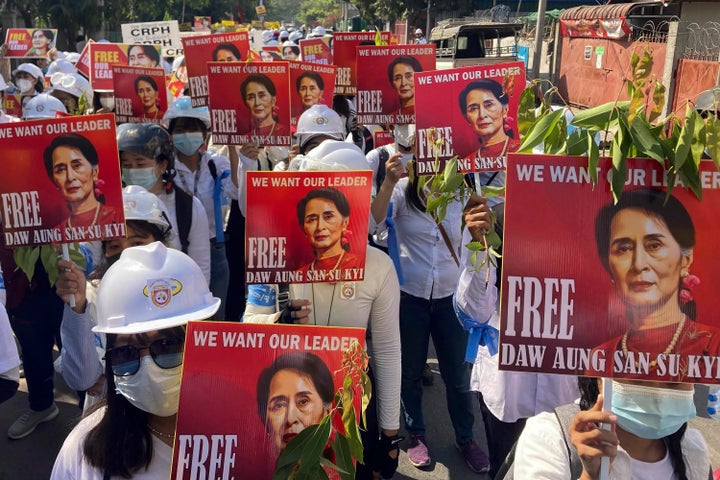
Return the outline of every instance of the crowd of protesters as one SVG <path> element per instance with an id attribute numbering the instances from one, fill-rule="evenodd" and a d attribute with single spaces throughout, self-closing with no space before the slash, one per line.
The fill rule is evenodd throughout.
<path id="1" fill-rule="evenodd" d="M 186 323 L 188 319 L 367 327 L 374 395 L 363 431 L 365 464 L 358 466 L 357 479 L 392 478 L 398 463 L 399 447 L 405 448 L 409 462 L 417 468 L 429 467 L 438 441 L 426 435 L 426 423 L 451 421 L 459 454 L 472 472 L 496 475 L 515 444 L 515 478 L 568 478 L 573 467 L 562 428 L 548 412 L 582 398 L 568 433 L 579 456 L 581 478 L 597 478 L 602 455 L 614 460 L 613 478 L 707 479 L 711 471 L 707 446 L 698 432 L 686 427 L 693 415 L 691 385 L 615 381 L 614 393 L 637 408 L 603 413 L 597 382 L 583 378 L 500 372 L 491 348 L 480 346 L 474 366 L 464 362 L 468 333 L 461 324 L 464 316 L 498 329 L 498 270 L 490 264 L 479 270 L 470 264 L 464 243 L 478 241 L 492 227 L 491 211 L 502 211 L 502 200 L 473 196 L 463 204 L 456 198 L 440 223 L 425 211 L 425 194 L 406 173 L 415 145 L 414 125 L 357 125 L 354 98 L 336 96 L 331 105 L 305 105 L 296 126 L 294 147 L 212 145 L 209 108 L 192 106 L 188 95 L 171 98 L 161 124 L 124 124 L 116 128 L 128 237 L 85 246 L 93 268 L 83 270 L 67 260 L 58 260 L 60 275 L 53 287 L 40 261 L 30 279 L 15 265 L 12 250 L 0 247 L 0 259 L 7 295 L 0 310 L 0 403 L 13 396 L 22 375 L 27 383 L 29 406 L 6 432 L 11 439 L 21 440 L 60 414 L 52 393 L 56 365 L 86 414 L 64 443 L 51 476 L 58 479 L 167 478 L 170 473 Z M 254 170 L 299 171 L 373 170 L 370 228 L 372 246 L 368 246 L 364 278 L 349 301 L 332 283 L 244 285 L 245 172 Z M 0 98 L 18 94 L 27 99 L 19 119 L 0 110 L 0 123 L 114 111 L 112 92 L 95 92 L 74 65 L 79 55 L 48 50 L 47 61 L 21 61 L 0 83 Z M 148 278 L 181 277 L 193 295 L 189 302 L 172 310 L 140 310 L 132 286 L 143 286 Z M 422 411 L 427 350 L 432 337 L 446 394 L 448 416 Z M 282 58 L 299 59 L 301 38 L 330 36 L 319 26 L 308 32 L 292 29 L 262 32 L 264 45 L 281 47 Z M 478 400 L 489 448 L 487 453 L 473 438 L 474 408 Z M 329 194 L 314 199 L 347 221 L 340 199 Z M 489 98 L 472 113 L 490 117 L 508 106 Z M 354 257 L 340 249 L 324 259 L 318 246 L 315 261 L 338 265 Z M 372 133 L 378 129 L 393 131 L 394 143 L 375 149 Z M 487 175 L 485 184 L 503 185 L 505 176 Z M 415 44 L 428 43 L 421 28 L 413 31 Z M 504 139 L 503 152 L 518 148 Z M 598 428 L 599 422 L 613 425 L 612 431 Z M 310 77 L 322 95 L 322 81 Z M 408 437 L 403 443 L 401 419 Z"/>

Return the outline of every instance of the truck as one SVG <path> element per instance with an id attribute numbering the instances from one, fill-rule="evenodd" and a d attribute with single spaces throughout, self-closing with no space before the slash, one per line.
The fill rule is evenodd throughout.
<path id="1" fill-rule="evenodd" d="M 517 23 L 505 23 L 474 21 L 467 21 L 450 19 L 441 21 L 438 26 L 432 29 L 429 40 L 436 45 L 436 66 L 437 70 L 468 66 L 510 62 L 517 61 L 519 32 L 523 29 L 523 24 Z"/>

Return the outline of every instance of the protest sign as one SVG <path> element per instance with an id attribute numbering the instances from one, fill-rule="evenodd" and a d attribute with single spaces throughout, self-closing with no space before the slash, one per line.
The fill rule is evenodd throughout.
<path id="1" fill-rule="evenodd" d="M 150 123 L 161 124 L 163 116 L 168 106 L 165 85 L 165 73 L 163 68 L 155 68 L 133 67 L 118 65 L 113 65 L 113 82 L 115 102 L 115 113 L 117 123 Z"/>
<path id="2" fill-rule="evenodd" d="M 57 29 L 32 29 L 10 28 L 6 31 L 5 43 L 7 49 L 4 55 L 5 58 L 47 58 L 48 51 L 56 47 Z"/>
<path id="3" fill-rule="evenodd" d="M 239 62 L 224 63 L 211 61 L 208 65 L 208 73 L 213 142 L 217 144 L 230 145 L 244 144 L 253 142 L 262 145 L 290 146 L 291 141 L 289 91 L 289 68 L 287 62 L 274 62 L 270 63 L 258 62 L 243 63 Z"/>
<path id="4" fill-rule="evenodd" d="M 76 69 L 81 73 L 87 78 L 90 79 L 90 45 L 96 42 L 89 38 L 80 54 L 79 58 L 75 64 Z"/>
<path id="5" fill-rule="evenodd" d="M 184 37 L 182 40 L 184 48 L 188 79 L 193 107 L 208 105 L 208 83 L 207 62 L 235 62 L 246 61 L 248 57 L 249 45 L 247 32 L 230 33 Z"/>
<path id="6" fill-rule="evenodd" d="M 336 72 L 336 67 L 332 65 L 323 65 L 304 62 L 291 62 L 289 64 L 290 71 L 291 107 L 291 126 L 295 128 L 299 116 L 310 107 L 317 104 L 321 104 L 332 107 Z"/>
<path id="7" fill-rule="evenodd" d="M 203 32 L 210 33 L 212 24 L 211 17 L 207 16 L 195 16 L 193 26 L 195 32 Z"/>
<path id="8" fill-rule="evenodd" d="M 282 60 L 282 55 L 281 46 L 277 45 L 278 46 L 263 46 L 260 52 L 261 57 L 262 61 L 270 62 L 271 61 Z"/>
<path id="9" fill-rule="evenodd" d="M 127 44 L 147 44 L 160 45 L 162 49 L 162 55 L 165 57 L 172 57 L 183 55 L 183 51 L 178 23 L 176 19 L 171 21 L 128 23 L 121 25 L 123 42 Z"/>
<path id="10" fill-rule="evenodd" d="M 335 93 L 341 95 L 355 95 L 357 83 L 356 54 L 356 47 L 363 45 L 375 45 L 376 32 L 336 32 L 333 36 L 333 45 L 334 51 L 333 56 L 335 64 L 338 68 L 337 72 Z M 383 41 L 388 42 L 390 38 L 390 32 L 381 32 L 381 37 Z"/>
<path id="11" fill-rule="evenodd" d="M 357 46 L 357 69 L 361 72 L 376 72 L 371 75 L 359 75 L 357 81 L 357 116 L 359 124 L 408 124 L 415 123 L 415 92 L 414 77 L 415 73 L 435 70 L 435 45 L 379 46 Z"/>
<path id="12" fill-rule="evenodd" d="M 417 172 L 422 175 L 434 174 L 435 156 L 437 152 L 440 169 L 444 168 L 444 161 L 455 155 L 459 157 L 458 167 L 461 172 L 500 171 L 505 169 L 505 160 L 507 153 L 515 151 L 520 145 L 517 127 L 517 110 L 520 96 L 525 86 L 525 71 L 523 62 L 508 63 L 415 73 L 415 86 L 417 139 L 416 144 Z M 441 137 L 443 144 L 436 153 L 433 136 Z"/>
<path id="13" fill-rule="evenodd" d="M 2 103 L 2 107 L 8 115 L 17 116 L 15 117 L 22 118 L 23 116 L 22 110 L 23 102 L 26 103 L 33 97 L 28 95 L 24 96 L 18 93 L 14 94 L 10 94 L 6 93 Z"/>
<path id="14" fill-rule="evenodd" d="M 384 130 L 380 129 L 373 132 L 374 147 L 377 148 L 386 145 L 394 143 L 394 139 L 393 132 Z"/>
<path id="15" fill-rule="evenodd" d="M 247 195 L 246 248 L 246 283 L 296 283 L 361 281 L 364 277 L 372 172 L 367 171 L 321 172 L 248 172 L 246 181 Z"/>
<path id="16" fill-rule="evenodd" d="M 301 53 L 301 57 L 304 62 L 324 64 L 333 64 L 333 57 L 329 42 L 329 37 L 322 37 L 323 38 L 300 39 L 299 44 Z"/>
<path id="17" fill-rule="evenodd" d="M 701 162 L 699 167 L 703 196 L 702 202 L 678 184 L 667 199 L 662 166 L 649 159 L 628 159 L 626 189 L 615 206 L 610 189 L 612 159 L 600 159 L 597 166 L 598 185 L 593 188 L 586 158 L 511 154 L 508 158 L 502 277 L 500 369 L 531 372 L 645 379 L 675 382 L 720 383 L 720 308 L 715 287 L 720 279 L 715 255 L 720 247 L 718 208 L 720 204 L 720 174 L 711 162 Z M 537 209 L 543 204 L 547 215 Z"/>
<path id="18" fill-rule="evenodd" d="M 219 322 L 190 322 L 187 329 L 179 407 L 173 456 L 172 479 L 223 478 L 271 480 L 278 456 L 290 441 L 306 427 L 319 423 L 331 410 L 335 393 L 343 384 L 342 368 L 343 353 L 355 342 L 364 347 L 365 329 L 313 326 Z M 294 422 L 286 422 L 289 408 L 299 408 L 301 418 Z"/>
<path id="19" fill-rule="evenodd" d="M 0 148 L 5 156 L 3 174 L 0 178 L 0 197 L 2 201 L 2 219 L 5 244 L 11 247 L 87 241 L 106 240 L 125 236 L 124 216 L 114 114 L 105 114 L 0 124 Z"/>
<path id="20" fill-rule="evenodd" d="M 160 46 L 139 44 L 134 45 L 97 42 L 87 45 L 89 60 L 89 77 L 92 88 L 97 91 L 109 91 L 113 89 L 113 65 L 124 65 L 142 67 L 161 67 Z"/>

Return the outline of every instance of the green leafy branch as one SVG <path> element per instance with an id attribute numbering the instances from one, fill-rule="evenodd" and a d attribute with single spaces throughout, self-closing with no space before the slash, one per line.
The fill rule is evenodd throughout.
<path id="1" fill-rule="evenodd" d="M 336 392 L 334 405 L 330 413 L 318 424 L 307 427 L 288 443 L 278 459 L 272 480 L 308 480 L 329 479 L 326 468 L 335 469 L 343 480 L 353 480 L 355 476 L 355 467 L 353 459 L 363 463 L 363 450 L 356 412 L 355 401 L 359 398 L 360 414 L 365 425 L 365 413 L 370 401 L 372 389 L 367 371 L 369 358 L 356 340 L 343 354 L 343 361 L 340 371 L 343 375 L 343 386 Z M 326 455 L 331 451 L 334 455 Z M 329 458 L 334 456 L 334 462 Z"/>
<path id="2" fill-rule="evenodd" d="M 544 83 L 535 81 L 524 90 L 520 98 L 518 116 L 518 127 L 522 141 L 518 152 L 531 152 L 533 148 L 543 143 L 544 152 L 550 154 L 585 155 L 588 159 L 588 172 L 595 186 L 597 183 L 597 165 L 601 150 L 594 139 L 603 130 L 605 139 L 613 132 L 608 154 L 612 159 L 611 191 L 616 202 L 625 186 L 627 174 L 626 158 L 646 158 L 656 161 L 665 171 L 668 196 L 678 182 L 689 189 L 701 200 L 703 194 L 698 166 L 705 151 L 720 169 L 720 121 L 713 114 L 705 118 L 687 101 L 684 119 L 673 113 L 665 117 L 661 116 L 665 100 L 665 88 L 652 74 L 653 59 L 651 48 L 644 48 L 640 54 L 634 52 L 631 58 L 632 77 L 625 80 L 629 101 L 614 101 L 578 112 L 570 123 L 577 129 L 568 135 L 564 109 L 552 110 L 548 99 L 558 91 L 552 84 L 541 96 L 541 106 L 535 109 L 535 93 Z"/>
<path id="3" fill-rule="evenodd" d="M 13 256 L 17 269 L 21 270 L 27 276 L 28 280 L 32 281 L 38 259 L 40 259 L 41 263 L 49 278 L 50 285 L 54 286 L 59 276 L 59 272 L 57 264 L 59 256 L 55 245 L 43 245 L 32 247 L 18 247 L 13 249 Z M 86 269 L 86 261 L 78 243 L 68 244 L 70 260 L 83 270 Z"/>

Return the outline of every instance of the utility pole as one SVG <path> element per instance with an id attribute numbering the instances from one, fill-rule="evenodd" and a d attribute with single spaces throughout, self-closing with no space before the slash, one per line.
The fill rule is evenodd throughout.
<path id="1" fill-rule="evenodd" d="M 536 79 L 540 77 L 540 66 L 543 48 L 543 42 L 545 23 L 546 0 L 539 0 L 538 5 L 538 16 L 536 25 L 535 48 L 533 60 L 533 78 Z"/>
<path id="2" fill-rule="evenodd" d="M 426 21 L 425 36 L 428 40 L 429 43 L 430 33 L 430 12 L 431 0 L 427 0 Z"/>

